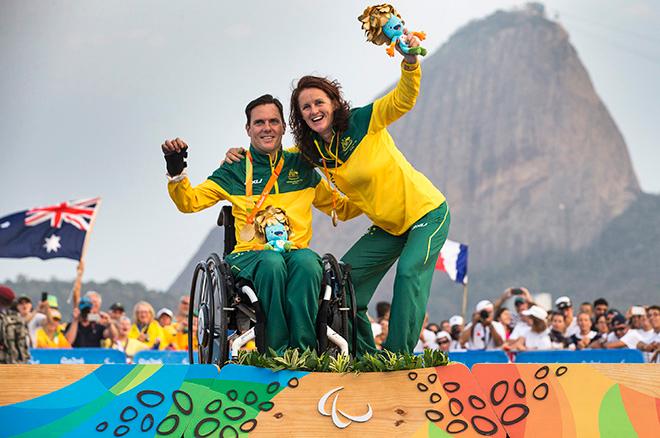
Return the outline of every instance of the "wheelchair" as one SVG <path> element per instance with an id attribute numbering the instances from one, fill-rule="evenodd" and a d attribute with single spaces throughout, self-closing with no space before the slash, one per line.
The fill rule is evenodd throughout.
<path id="1" fill-rule="evenodd" d="M 197 351 L 197 363 L 223 365 L 228 360 L 237 358 L 239 350 L 253 340 L 258 351 L 266 354 L 265 336 L 267 325 L 266 317 L 253 286 L 248 282 L 234 277 L 228 264 L 213 252 L 205 261 L 200 261 L 194 268 L 190 292 L 190 310 L 188 318 L 188 345 L 189 363 L 196 363 L 193 352 Z M 319 306 L 316 321 L 317 353 L 326 352 L 331 355 L 344 354 L 355 354 L 357 346 L 356 311 L 356 300 L 350 273 L 350 266 L 338 261 L 331 253 L 322 256 L 323 274 L 319 297 Z M 218 217 L 217 225 L 224 228 L 224 244 L 223 257 L 232 252 L 236 244 L 234 221 L 230 206 L 223 206 Z M 194 333 L 198 342 L 194 345 Z M 197 316 L 197 325 L 193 323 Z"/>

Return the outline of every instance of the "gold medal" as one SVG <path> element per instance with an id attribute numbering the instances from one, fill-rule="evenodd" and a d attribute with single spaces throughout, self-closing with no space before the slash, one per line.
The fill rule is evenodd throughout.
<path id="1" fill-rule="evenodd" d="M 331 212 L 332 225 L 336 227 L 338 223 L 338 216 L 336 210 L 333 208 Z"/>
<path id="2" fill-rule="evenodd" d="M 242 241 L 248 242 L 254 239 L 256 233 L 254 225 L 249 223 L 246 223 L 241 229 L 239 234 Z"/>

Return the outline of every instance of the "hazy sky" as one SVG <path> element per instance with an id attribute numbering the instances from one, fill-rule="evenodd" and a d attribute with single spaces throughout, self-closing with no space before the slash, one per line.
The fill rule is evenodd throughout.
<path id="1" fill-rule="evenodd" d="M 395 81 L 399 74 L 398 62 L 386 56 L 383 48 L 365 43 L 357 18 L 369 1 L 257 1 L 229 2 L 137 1 L 110 2 L 103 0 L 57 1 L 3 0 L 0 4 L 0 137 L 2 142 L 0 216 L 33 207 L 53 204 L 63 200 L 102 196 L 103 202 L 89 248 L 85 278 L 102 281 L 112 277 L 127 281 L 141 281 L 153 288 L 166 289 L 215 223 L 217 207 L 191 216 L 179 213 L 167 195 L 164 163 L 159 145 L 166 138 L 180 136 L 190 143 L 189 174 L 194 183 L 200 183 L 216 168 L 229 145 L 247 145 L 243 108 L 249 100 L 268 91 L 288 102 L 292 80 L 310 72 L 339 79 L 353 105 L 365 105 Z M 549 18 L 558 19 L 568 32 L 599 93 L 625 137 L 642 187 L 646 192 L 660 193 L 660 3 L 653 0 L 559 0 L 545 2 Z M 427 31 L 426 47 L 434 52 L 458 27 L 496 11 L 524 4 L 512 1 L 398 1 L 394 3 L 411 29 Z M 74 260 L 0 259 L 0 281 L 21 274 L 37 278 L 74 278 Z"/>

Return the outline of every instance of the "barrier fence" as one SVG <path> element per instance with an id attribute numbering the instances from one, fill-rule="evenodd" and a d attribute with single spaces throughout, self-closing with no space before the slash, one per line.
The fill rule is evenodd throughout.
<path id="1" fill-rule="evenodd" d="M 515 354 L 513 362 L 518 363 L 645 363 L 641 351 L 628 349 L 617 349 L 615 350 L 581 350 L 577 351 L 557 350 L 522 352 Z M 100 348 L 79 348 L 75 349 L 31 349 L 31 364 L 126 364 L 127 358 L 124 353 L 117 350 Z M 463 351 L 449 352 L 449 360 L 462 363 L 469 368 L 478 363 L 510 363 L 506 353 L 500 350 L 491 351 Z M 140 364 L 188 364 L 188 353 L 184 351 L 170 351 L 147 350 L 137 353 L 133 359 L 133 363 Z"/>

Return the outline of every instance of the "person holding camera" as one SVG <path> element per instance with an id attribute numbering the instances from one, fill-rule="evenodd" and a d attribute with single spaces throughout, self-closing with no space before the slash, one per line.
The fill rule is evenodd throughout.
<path id="1" fill-rule="evenodd" d="M 70 345 L 75 348 L 88 347 L 96 348 L 101 346 L 101 341 L 105 339 L 115 339 L 117 335 L 117 331 L 114 325 L 110 323 L 110 318 L 108 314 L 104 312 L 93 314 L 91 312 L 94 305 L 91 298 L 87 296 L 82 296 L 77 307 L 73 307 L 72 322 L 68 324 L 65 330 L 65 336 Z M 91 319 L 90 315 L 95 315 Z"/>
<path id="2" fill-rule="evenodd" d="M 522 320 L 522 312 L 528 309 L 533 301 L 531 294 L 528 289 L 522 287 L 517 288 L 507 288 L 502 294 L 494 303 L 494 310 L 495 314 L 498 314 L 504 303 L 509 299 L 514 298 L 514 304 L 515 312 L 511 312 L 511 321 L 510 326 L 512 330 Z"/>
<path id="3" fill-rule="evenodd" d="M 473 314 L 471 323 L 467 324 L 461 333 L 460 338 L 461 345 L 465 345 L 468 350 L 491 350 L 500 348 L 504 342 L 505 336 L 505 330 L 501 323 L 494 321 L 494 304 L 487 300 L 482 300 L 477 305 Z"/>

